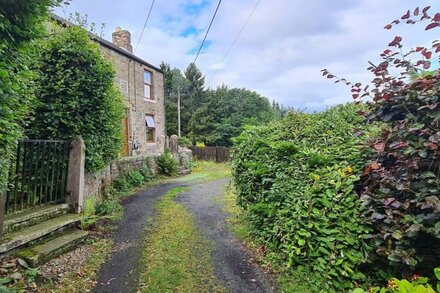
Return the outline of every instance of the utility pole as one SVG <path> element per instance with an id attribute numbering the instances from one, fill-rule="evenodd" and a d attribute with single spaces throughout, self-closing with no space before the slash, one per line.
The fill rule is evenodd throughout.
<path id="1" fill-rule="evenodd" d="M 180 84 L 178 87 L 178 106 L 177 104 L 178 112 L 178 136 L 180 139 L 181 135 L 181 118 L 180 101 Z"/>

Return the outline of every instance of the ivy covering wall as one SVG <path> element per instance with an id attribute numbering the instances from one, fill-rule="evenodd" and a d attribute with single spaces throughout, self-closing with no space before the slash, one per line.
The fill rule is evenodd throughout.
<path id="1" fill-rule="evenodd" d="M 33 97 L 32 82 L 33 73 L 27 68 L 31 62 L 31 56 L 34 50 L 31 41 L 43 34 L 44 30 L 43 23 L 46 19 L 47 14 L 49 7 L 55 5 L 57 1 L 49 0 L 30 0 L 24 1 L 4 0 L 0 0 L 0 167 L 0 194 L 5 190 L 8 168 L 5 168 L 8 164 L 16 140 L 22 136 L 22 121 L 28 110 L 29 104 Z"/>
<path id="2" fill-rule="evenodd" d="M 77 135 L 82 135 L 86 145 L 86 170 L 91 171 L 100 170 L 113 160 L 118 157 L 122 147 L 122 120 L 124 116 L 124 107 L 121 94 L 114 84 L 115 71 L 111 63 L 103 57 L 98 44 L 92 42 L 86 30 L 78 26 L 62 28 L 55 26 L 48 40 L 42 44 L 37 71 L 36 86 L 36 94 L 37 98 L 34 110 L 30 118 L 27 133 L 29 137 L 43 139 L 62 139 L 69 140 Z"/>

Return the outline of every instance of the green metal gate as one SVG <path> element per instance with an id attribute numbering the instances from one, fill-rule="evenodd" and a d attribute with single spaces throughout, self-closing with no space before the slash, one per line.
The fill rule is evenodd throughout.
<path id="1" fill-rule="evenodd" d="M 66 202 L 66 186 L 69 150 L 69 144 L 67 141 L 55 140 L 24 140 L 18 142 L 16 155 L 11 165 L 9 175 L 9 184 L 5 206 L 5 210 L 7 214 L 18 212 L 42 205 Z"/>

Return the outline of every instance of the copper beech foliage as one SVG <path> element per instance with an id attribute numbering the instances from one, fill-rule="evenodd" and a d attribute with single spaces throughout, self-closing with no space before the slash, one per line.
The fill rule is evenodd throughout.
<path id="1" fill-rule="evenodd" d="M 397 35 L 381 54 L 382 61 L 378 64 L 369 63 L 368 69 L 374 77 L 370 85 L 350 82 L 343 78 L 338 78 L 326 69 L 322 70 L 323 75 L 338 82 L 342 82 L 351 87 L 352 98 L 359 103 L 366 96 L 370 111 L 358 113 L 368 121 L 381 121 L 385 126 L 380 136 L 368 142 L 369 147 L 374 151 L 371 161 L 366 167 L 362 175 L 362 187 L 361 195 L 368 210 L 367 214 L 375 228 L 370 238 L 376 249 L 377 259 L 388 263 L 393 267 L 406 272 L 416 271 L 420 273 L 428 272 L 440 264 L 440 148 L 440 75 L 438 69 L 425 72 L 431 68 L 433 59 L 439 59 L 440 41 L 435 39 L 429 47 L 416 47 L 407 52 L 403 52 L 402 37 Z M 439 29 L 440 25 L 440 13 L 429 14 L 429 6 L 422 9 L 417 8 L 404 14 L 401 18 L 393 21 L 384 28 L 388 30 L 401 23 L 426 25 L 425 30 Z"/>

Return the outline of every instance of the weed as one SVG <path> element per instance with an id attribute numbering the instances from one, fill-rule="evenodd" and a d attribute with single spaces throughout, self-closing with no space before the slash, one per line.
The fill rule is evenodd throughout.
<path id="1" fill-rule="evenodd" d="M 211 245 L 199 232 L 196 228 L 191 214 L 181 205 L 173 201 L 182 192 L 187 188 L 180 187 L 174 189 L 169 192 L 160 200 L 156 206 L 158 214 L 155 224 L 146 238 L 140 267 L 139 292 L 222 292 L 226 291 L 220 285 L 214 274 L 211 253 Z"/>

